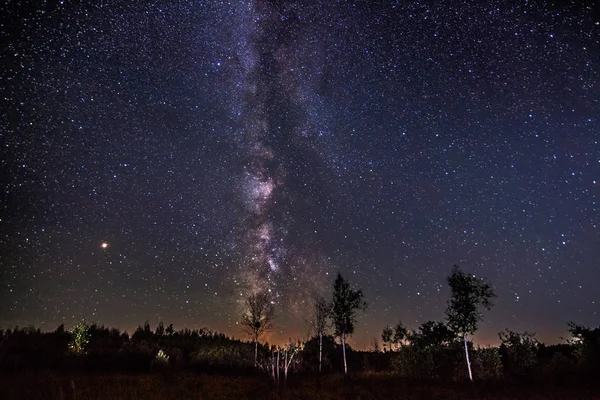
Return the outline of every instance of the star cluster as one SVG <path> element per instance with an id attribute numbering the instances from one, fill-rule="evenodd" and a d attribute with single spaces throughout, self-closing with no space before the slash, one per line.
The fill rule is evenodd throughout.
<path id="1" fill-rule="evenodd" d="M 50 330 L 63 322 L 70 326 L 81 317 L 130 330 L 145 320 L 194 327 L 206 326 L 240 337 L 239 322 L 243 298 L 259 289 L 272 291 L 278 315 L 274 338 L 302 337 L 308 328 L 303 320 L 315 293 L 327 294 L 337 270 L 364 291 L 370 307 L 361 318 L 353 344 L 367 346 L 383 327 L 400 319 L 413 328 L 429 319 L 442 319 L 448 292 L 445 279 L 454 263 L 491 280 L 499 296 L 496 307 L 486 315 L 478 341 L 492 341 L 503 328 L 534 331 L 541 340 L 557 341 L 569 320 L 598 325 L 596 281 L 600 280 L 600 85 L 600 19 L 592 1 L 570 4 L 542 1 L 474 3 L 446 2 L 280 2 L 259 0 L 232 2 L 58 2 L 34 6 L 25 1 L 0 6 L 3 63 L 0 67 L 2 168 L 0 264 L 0 324 L 4 326 L 34 324 Z"/>

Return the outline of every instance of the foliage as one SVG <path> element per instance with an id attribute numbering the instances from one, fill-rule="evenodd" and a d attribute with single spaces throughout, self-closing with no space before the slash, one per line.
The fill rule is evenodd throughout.
<path id="1" fill-rule="evenodd" d="M 83 354 L 90 340 L 90 327 L 83 318 L 72 330 L 71 333 L 71 340 L 69 343 L 69 349 L 72 353 L 77 354 Z"/>
<path id="2" fill-rule="evenodd" d="M 455 265 L 450 276 L 447 279 L 452 295 L 451 299 L 446 310 L 446 314 L 449 326 L 453 332 L 473 334 L 478 328 L 478 324 L 481 320 L 482 316 L 478 309 L 482 305 L 486 310 L 490 310 L 493 305 L 492 299 L 496 296 L 491 285 L 483 279 L 478 279 L 473 275 L 469 275 L 461 271 L 459 267 Z"/>
<path id="3" fill-rule="evenodd" d="M 393 331 L 391 327 L 387 326 L 383 329 L 381 337 L 383 345 L 383 346 L 385 352 L 387 345 L 387 349 L 391 351 L 392 349 L 392 345 L 393 341 L 392 337 L 393 335 Z"/>
<path id="4" fill-rule="evenodd" d="M 569 378 L 576 369 L 575 362 L 568 356 L 561 352 L 555 352 L 552 356 L 549 363 L 544 366 L 544 376 L 554 381 L 559 382 L 563 381 L 568 378 Z"/>
<path id="5" fill-rule="evenodd" d="M 400 320 L 393 329 L 389 325 L 384 328 L 381 336 L 385 352 L 387 346 L 388 351 L 393 351 L 399 349 L 402 344 L 405 340 L 409 340 L 410 335 L 408 330 Z"/>
<path id="6" fill-rule="evenodd" d="M 366 303 L 363 299 L 363 295 L 362 290 L 353 290 L 348 282 L 338 273 L 337 277 L 334 283 L 333 298 L 331 313 L 335 330 L 335 334 L 338 336 L 344 335 L 349 336 L 354 333 L 356 318 L 356 311 L 366 309 Z"/>
<path id="7" fill-rule="evenodd" d="M 522 333 L 517 333 L 507 329 L 499 333 L 499 337 L 501 341 L 500 351 L 505 369 L 511 376 L 525 376 L 537 364 L 538 360 L 537 356 L 539 343 L 532 334 L 526 332 Z"/>
<path id="8" fill-rule="evenodd" d="M 391 354 L 391 368 L 404 378 L 420 380 L 461 380 L 465 378 L 463 370 L 460 366 L 462 350 L 460 343 L 449 343 L 444 345 L 430 346 L 422 346 L 419 344 L 406 344 L 401 346 L 398 351 Z"/>
<path id="9" fill-rule="evenodd" d="M 313 324 L 316 331 L 316 335 L 325 335 L 328 327 L 328 319 L 330 315 L 331 311 L 331 307 L 326 300 L 322 297 L 316 297 L 314 304 L 314 320 Z"/>
<path id="10" fill-rule="evenodd" d="M 326 370 L 330 369 L 334 361 L 337 360 L 337 352 L 336 354 L 337 347 L 334 336 L 329 335 L 323 335 L 321 344 L 319 341 L 320 337 L 316 336 L 307 341 L 304 348 L 302 360 L 302 369 L 306 371 L 318 371 L 319 361 L 320 361 L 319 352 L 321 350 L 322 369 Z"/>
<path id="11" fill-rule="evenodd" d="M 160 371 L 164 371 L 170 369 L 169 356 L 161 349 L 160 349 L 155 357 L 152 362 L 152 369 L 155 370 Z"/>
<path id="12" fill-rule="evenodd" d="M 155 334 L 157 336 L 163 336 L 165 333 L 165 329 L 163 321 L 160 321 L 156 329 Z"/>
<path id="13" fill-rule="evenodd" d="M 592 328 L 570 322 L 568 325 L 568 329 L 572 336 L 569 341 L 575 348 L 575 355 L 579 364 L 583 367 L 589 370 L 598 369 L 600 368 L 600 327 Z"/>
<path id="14" fill-rule="evenodd" d="M 346 337 L 354 333 L 356 318 L 356 312 L 361 309 L 365 309 L 367 305 L 363 298 L 362 290 L 353 290 L 348 282 L 338 273 L 337 277 L 334 283 L 331 313 L 335 330 L 335 334 L 341 339 L 344 363 L 344 370 L 347 374 L 347 369 L 346 346 L 345 341 Z"/>
<path id="15" fill-rule="evenodd" d="M 427 321 L 420 326 L 419 330 L 406 334 L 406 337 L 411 344 L 424 348 L 431 347 L 437 347 L 449 344 L 456 339 L 456 334 L 446 326 L 443 322 Z"/>
<path id="16" fill-rule="evenodd" d="M 89 339 L 84 353 L 76 355 L 67 349 L 73 335 L 60 327 L 48 333 L 30 326 L 22 328 L 4 329 L 0 338 L 0 371 L 18 374 L 39 371 L 60 371 L 64 375 L 80 372 L 140 373 L 153 371 L 170 372 L 165 376 L 175 377 L 190 370 L 226 375 L 255 374 L 253 363 L 255 344 L 230 338 L 206 329 L 173 329 L 172 334 L 162 334 L 144 324 L 138 328 L 138 334 L 131 336 L 117 329 L 91 324 L 88 329 Z M 568 343 L 545 346 L 538 344 L 533 336 L 506 331 L 502 333 L 503 343 L 500 347 L 473 349 L 471 341 L 467 343 L 471 354 L 475 379 L 492 381 L 516 378 L 510 385 L 515 385 L 538 381 L 567 385 L 587 379 L 594 382 L 597 376 L 597 359 L 593 358 L 598 330 L 573 324 L 573 337 Z M 403 377 L 403 381 L 422 380 L 436 381 L 436 385 L 449 381 L 463 381 L 466 377 L 461 341 L 435 339 L 443 324 L 429 321 L 410 333 L 394 352 L 368 352 L 346 348 L 348 365 L 353 371 L 353 379 L 363 371 L 380 372 Z M 284 374 L 286 349 L 288 354 L 289 381 L 291 385 L 317 371 L 319 342 L 317 336 L 307 342 L 294 356 L 290 357 L 300 346 L 280 347 L 280 372 Z M 331 366 L 341 364 L 342 352 L 332 336 L 324 335 L 323 340 L 323 380 L 333 374 Z M 272 347 L 258 343 L 260 365 L 272 360 Z"/>
<path id="17" fill-rule="evenodd" d="M 465 357 L 469 374 L 469 379 L 473 380 L 471 364 L 470 363 L 467 340 L 467 334 L 472 334 L 478 329 L 478 325 L 482 318 L 479 307 L 482 306 L 489 311 L 493 305 L 492 299 L 496 296 L 491 285 L 483 279 L 478 279 L 473 275 L 469 275 L 460 270 L 458 266 L 454 265 L 451 275 L 447 279 L 449 285 L 451 290 L 451 299 L 446 310 L 446 314 L 449 326 L 452 331 L 462 334 L 465 347 Z"/>
<path id="18" fill-rule="evenodd" d="M 499 380 L 502 376 L 502 363 L 499 349 L 494 347 L 482 347 L 473 352 L 473 364 L 476 377 L 481 380 Z"/>
<path id="19" fill-rule="evenodd" d="M 405 327 L 401 321 L 399 321 L 396 325 L 394 329 L 394 331 L 393 342 L 397 345 L 401 345 L 402 341 L 408 338 L 408 329 Z"/>

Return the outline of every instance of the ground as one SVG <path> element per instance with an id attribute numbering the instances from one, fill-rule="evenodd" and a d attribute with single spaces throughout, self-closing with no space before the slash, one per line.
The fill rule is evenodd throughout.
<path id="1" fill-rule="evenodd" d="M 112 374 L 100 373 L 78 374 L 36 371 L 0 375 L 1 397 L 9 399 L 104 400 L 128 400 L 145 399 L 149 400 L 188 399 L 210 400 L 215 399 L 319 399 L 330 400 L 353 399 L 359 400 L 376 399 L 583 399 L 600 399 L 600 390 L 593 385 L 575 384 L 512 383 L 506 381 L 495 383 L 426 383 L 406 382 L 389 373 L 363 373 L 347 376 L 332 374 L 321 376 L 292 376 L 286 388 L 279 387 L 263 376 L 229 376 L 193 373 L 141 374 Z"/>

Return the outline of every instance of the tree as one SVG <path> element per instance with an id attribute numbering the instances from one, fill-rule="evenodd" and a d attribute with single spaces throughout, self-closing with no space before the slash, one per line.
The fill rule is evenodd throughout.
<path id="1" fill-rule="evenodd" d="M 75 326 L 71 332 L 71 339 L 69 343 L 69 350 L 76 354 L 84 354 L 85 348 L 88 344 L 90 340 L 90 328 L 84 318 Z"/>
<path id="2" fill-rule="evenodd" d="M 398 346 L 400 346 L 403 340 L 405 340 L 408 336 L 408 330 L 403 324 L 400 320 L 396 325 L 394 329 L 394 331 L 393 342 Z"/>
<path id="3" fill-rule="evenodd" d="M 365 309 L 367 305 L 363 300 L 363 295 L 362 290 L 353 290 L 348 282 L 338 273 L 337 277 L 334 283 L 332 307 L 331 313 L 335 330 L 335 334 L 340 337 L 343 351 L 344 370 L 347 374 L 347 366 L 345 342 L 347 336 L 354 334 L 354 326 L 356 322 L 356 311 Z"/>
<path id="4" fill-rule="evenodd" d="M 160 321 L 155 331 L 155 335 L 159 337 L 162 337 L 165 333 L 165 329 L 163 321 Z"/>
<path id="5" fill-rule="evenodd" d="M 283 356 L 284 384 L 284 388 L 287 384 L 288 371 L 291 365 L 293 364 L 295 356 L 304 349 L 304 343 L 300 342 L 293 342 L 290 338 L 289 342 L 283 348 L 279 348 L 279 352 L 283 351 L 284 356 Z"/>
<path id="6" fill-rule="evenodd" d="M 600 326 L 596 328 L 584 326 L 573 322 L 569 322 L 568 329 L 572 336 L 568 342 L 574 346 L 575 354 L 579 361 L 591 371 L 597 370 L 600 365 Z"/>
<path id="7" fill-rule="evenodd" d="M 315 319 L 314 324 L 319 341 L 319 373 L 322 369 L 322 349 L 323 337 L 326 333 L 328 326 L 328 319 L 331 311 L 331 307 L 323 297 L 316 297 L 314 305 Z"/>
<path id="8" fill-rule="evenodd" d="M 427 321 L 420 326 L 418 331 L 413 332 L 407 336 L 411 343 L 421 348 L 432 348 L 444 346 L 450 343 L 456 338 L 456 334 L 446 326 L 443 322 Z"/>
<path id="9" fill-rule="evenodd" d="M 408 331 L 406 327 L 405 328 L 400 320 L 393 329 L 388 325 L 383 329 L 381 337 L 384 345 L 384 350 L 385 350 L 386 343 L 390 352 L 394 350 L 394 344 L 398 349 L 403 341 L 408 338 Z"/>
<path id="10" fill-rule="evenodd" d="M 381 337 L 383 345 L 384 351 L 386 350 L 386 346 L 388 346 L 389 351 L 392 351 L 392 345 L 393 341 L 392 337 L 394 333 L 392 328 L 388 325 L 388 326 L 384 327 Z"/>
<path id="11" fill-rule="evenodd" d="M 247 311 L 242 317 L 241 325 L 244 332 L 251 337 L 255 344 L 255 366 L 258 366 L 258 340 L 263 333 L 272 329 L 272 325 L 274 317 L 274 306 L 268 293 L 264 292 L 259 292 L 248 297 L 246 301 Z"/>
<path id="12" fill-rule="evenodd" d="M 483 279 L 479 279 L 472 275 L 467 274 L 460 270 L 458 266 L 454 265 L 451 275 L 446 279 L 451 289 L 451 299 L 447 306 L 446 313 L 448 324 L 452 331 L 462 334 L 465 348 L 465 354 L 470 380 L 473 381 L 467 342 L 467 334 L 473 334 L 478 328 L 478 324 L 482 319 L 482 315 L 479 311 L 480 306 L 489 311 L 493 306 L 492 299 L 496 296 L 490 283 Z"/>
<path id="13" fill-rule="evenodd" d="M 524 376 L 538 363 L 538 351 L 541 344 L 535 339 L 535 335 L 527 332 L 521 333 L 513 332 L 506 328 L 505 331 L 499 332 L 498 336 L 501 342 L 500 348 L 500 353 L 503 357 L 504 364 L 505 368 L 510 375 L 520 376 Z"/>

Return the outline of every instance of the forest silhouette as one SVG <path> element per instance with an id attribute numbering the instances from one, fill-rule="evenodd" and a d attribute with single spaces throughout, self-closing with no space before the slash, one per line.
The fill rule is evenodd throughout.
<path id="1" fill-rule="evenodd" d="M 500 344 L 496 346 L 476 347 L 470 339 L 475 336 L 484 311 L 493 307 L 494 292 L 491 283 L 467 273 L 455 266 L 447 280 L 452 292 L 447 308 L 445 321 L 428 321 L 415 328 L 406 327 L 402 322 L 384 328 L 380 339 L 368 350 L 353 350 L 345 340 L 355 331 L 355 323 L 369 307 L 361 290 L 355 288 L 339 274 L 332 288 L 331 301 L 321 297 L 314 299 L 314 313 L 308 321 L 311 334 L 303 340 L 296 338 L 283 345 L 274 345 L 261 341 L 263 334 L 274 328 L 276 308 L 268 293 L 251 294 L 246 301 L 247 310 L 239 319 L 248 340 L 235 339 L 208 329 L 179 329 L 161 322 L 154 328 L 147 321 L 130 335 L 120 330 L 82 321 L 68 331 L 62 324 L 53 332 L 44 332 L 31 326 L 0 331 L 0 367 L 4 392 L 10 398 L 151 398 L 156 391 L 186 396 L 196 393 L 202 398 L 275 398 L 282 393 L 291 398 L 387 398 L 401 395 L 407 398 L 451 398 L 455 396 L 501 398 L 537 393 L 544 398 L 594 398 L 597 394 L 595 382 L 600 370 L 600 329 L 568 323 L 569 337 L 560 344 L 547 345 L 536 340 L 535 334 L 514 332 L 508 329 L 499 333 Z"/>

